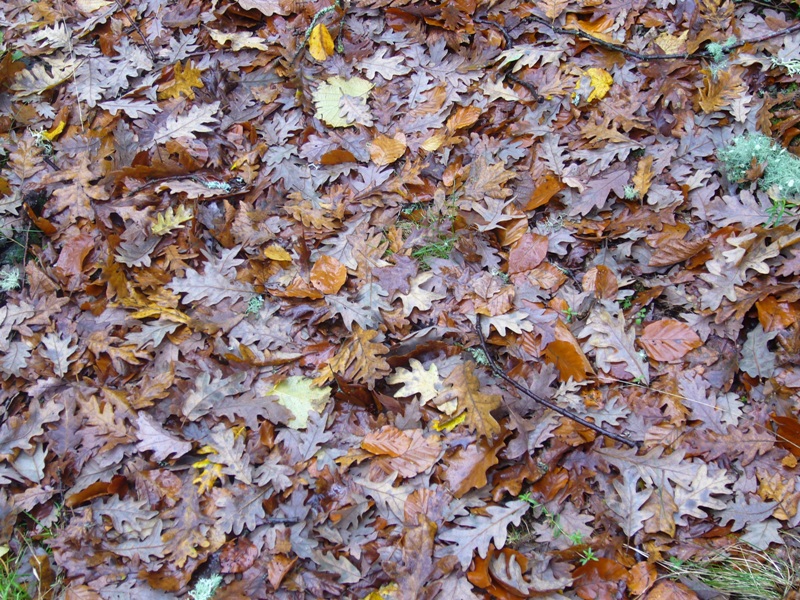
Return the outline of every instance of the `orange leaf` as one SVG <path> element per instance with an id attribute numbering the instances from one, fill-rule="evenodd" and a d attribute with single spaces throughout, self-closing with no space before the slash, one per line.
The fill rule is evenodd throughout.
<path id="1" fill-rule="evenodd" d="M 512 248 L 509 254 L 509 261 L 508 274 L 524 273 L 533 269 L 542 263 L 547 253 L 549 241 L 547 237 L 537 234 L 530 233 L 522 236 L 518 243 Z"/>
<path id="2" fill-rule="evenodd" d="M 346 281 L 347 275 L 346 267 L 340 263 L 337 259 L 326 255 L 322 255 L 313 266 L 310 275 L 311 284 L 318 290 L 324 294 L 336 294 Z"/>
<path id="3" fill-rule="evenodd" d="M 664 580 L 657 584 L 655 588 L 647 595 L 645 600 L 698 600 L 698 596 L 684 585 L 680 583 L 668 580 Z"/>
<path id="4" fill-rule="evenodd" d="M 796 419 L 791 417 L 777 416 L 773 415 L 773 420 L 777 427 L 776 433 L 778 437 L 777 445 L 789 451 L 796 457 L 800 457 L 800 422 Z"/>
<path id="5" fill-rule="evenodd" d="M 738 99 L 747 92 L 747 87 L 742 81 L 738 73 L 732 73 L 727 70 L 719 70 L 716 74 L 712 74 L 709 70 L 703 69 L 704 77 L 704 87 L 698 91 L 698 103 L 704 113 L 709 114 L 730 106 L 732 101 Z"/>
<path id="6" fill-rule="evenodd" d="M 435 435 L 425 437 L 421 429 L 416 429 L 410 432 L 409 446 L 402 454 L 392 458 L 380 458 L 376 464 L 386 472 L 398 472 L 402 477 L 411 478 L 429 469 L 435 464 L 441 453 L 441 442 Z"/>
<path id="7" fill-rule="evenodd" d="M 361 444 L 361 448 L 375 455 L 387 455 L 393 457 L 400 456 L 408 450 L 411 444 L 411 439 L 402 431 L 393 426 L 387 425 L 380 429 L 367 434 Z"/>
<path id="8" fill-rule="evenodd" d="M 405 138 L 401 134 L 400 139 L 394 138 L 390 138 L 384 135 L 380 135 L 367 145 L 372 161 L 379 166 L 384 166 L 392 163 L 404 155 L 406 148 Z"/>
<path id="9" fill-rule="evenodd" d="M 547 173 L 542 180 L 538 181 L 534 190 L 530 198 L 523 209 L 527 211 L 533 210 L 548 203 L 554 196 L 564 189 L 565 185 L 561 181 L 559 177 L 551 173 Z"/>
<path id="10" fill-rule="evenodd" d="M 590 268 L 584 276 L 582 283 L 584 290 L 594 292 L 596 297 L 600 299 L 614 299 L 619 291 L 618 282 L 613 272 L 606 265 L 598 265 L 600 266 Z"/>
<path id="11" fill-rule="evenodd" d="M 655 360 L 666 362 L 677 360 L 693 349 L 701 346 L 702 342 L 697 334 L 687 324 L 671 319 L 665 319 L 648 324 L 640 337 L 640 341 L 649 357 Z"/>
<path id="12" fill-rule="evenodd" d="M 566 381 L 571 377 L 576 381 L 583 381 L 587 378 L 587 374 L 593 374 L 593 369 L 577 341 L 568 328 L 559 320 L 556 324 L 555 333 L 556 341 L 552 342 L 546 347 L 544 355 L 547 362 L 556 366 L 559 370 L 559 377 L 560 381 Z"/>
<path id="13" fill-rule="evenodd" d="M 653 156 L 649 155 L 641 158 L 638 164 L 636 173 L 633 177 L 633 184 L 640 198 L 644 197 L 649 190 L 654 174 L 652 170 Z"/>
<path id="14" fill-rule="evenodd" d="M 454 113 L 448 120 L 446 125 L 449 131 L 454 132 L 460 129 L 472 126 L 478 119 L 482 113 L 482 109 L 476 106 L 459 106 Z"/>
<path id="15" fill-rule="evenodd" d="M 487 483 L 487 470 L 498 463 L 497 453 L 504 445 L 496 444 L 491 448 L 486 440 L 480 440 L 476 443 L 471 444 L 465 448 L 460 448 L 448 459 L 447 468 L 443 471 L 442 476 L 451 492 L 457 498 L 461 498 L 470 490 L 483 488 Z"/>
<path id="16" fill-rule="evenodd" d="M 637 596 L 641 595 L 651 587 L 656 580 L 658 575 L 655 566 L 645 561 L 642 561 L 633 566 L 629 571 L 627 577 L 627 581 L 628 587 L 631 593 Z"/>
<path id="17" fill-rule="evenodd" d="M 326 166 L 335 165 L 350 162 L 356 162 L 355 156 L 350 151 L 340 148 L 338 148 L 327 152 L 320 157 L 320 164 Z"/>
<path id="18" fill-rule="evenodd" d="M 765 332 L 770 332 L 775 330 L 787 328 L 798 320 L 798 310 L 791 304 L 787 302 L 780 302 L 773 296 L 769 296 L 756 302 L 756 306 L 758 314 L 758 318 Z"/>
<path id="19" fill-rule="evenodd" d="M 333 378 L 334 374 L 338 374 L 348 381 L 368 383 L 368 387 L 373 388 L 376 380 L 390 372 L 390 366 L 383 356 L 390 350 L 382 344 L 371 342 L 380 332 L 373 330 L 364 330 L 357 324 L 353 325 L 353 336 L 343 344 L 339 352 L 324 366 L 320 370 L 322 374 L 314 380 L 314 385 L 322 385 Z"/>

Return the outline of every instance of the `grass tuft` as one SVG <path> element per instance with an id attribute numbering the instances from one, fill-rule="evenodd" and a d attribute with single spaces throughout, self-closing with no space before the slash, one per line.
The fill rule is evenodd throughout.
<path id="1" fill-rule="evenodd" d="M 4 600 L 29 600 L 30 597 L 26 587 L 19 574 L 19 557 L 11 553 L 10 548 L 6 545 L 0 545 L 0 597 Z"/>
<path id="2" fill-rule="evenodd" d="M 796 566 L 792 560 L 778 558 L 774 554 L 756 551 L 743 544 L 736 544 L 725 551 L 702 562 L 684 561 L 673 558 L 668 561 L 660 563 L 673 578 L 686 578 L 697 581 L 721 593 L 735 597 L 740 600 L 783 600 L 798 582 L 798 574 Z"/>

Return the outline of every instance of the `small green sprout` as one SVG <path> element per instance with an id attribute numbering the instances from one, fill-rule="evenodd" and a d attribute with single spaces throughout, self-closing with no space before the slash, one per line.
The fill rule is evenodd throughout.
<path id="1" fill-rule="evenodd" d="M 579 562 L 583 567 L 591 561 L 598 561 L 599 559 L 594 553 L 592 548 L 588 548 L 582 552 L 579 556 Z"/>
<path id="2" fill-rule="evenodd" d="M 567 537 L 573 545 L 578 545 L 582 543 L 583 541 L 583 535 L 578 531 L 568 535 Z"/>
<path id="3" fill-rule="evenodd" d="M 624 310 L 630 309 L 632 305 L 632 301 L 631 298 L 627 297 L 623 299 L 622 299 L 619 304 L 621 309 Z"/>
<path id="4" fill-rule="evenodd" d="M 633 200 L 639 198 L 639 193 L 634 185 L 626 185 L 624 188 L 624 198 L 627 200 Z"/>
<path id="5" fill-rule="evenodd" d="M 645 319 L 647 314 L 647 310 L 646 308 L 642 308 L 636 313 L 635 318 L 635 322 L 637 325 L 641 325 Z"/>
<path id="6" fill-rule="evenodd" d="M 245 310 L 246 314 L 251 315 L 255 315 L 260 311 L 264 304 L 264 299 L 262 295 L 256 295 L 249 300 L 246 311 Z"/>

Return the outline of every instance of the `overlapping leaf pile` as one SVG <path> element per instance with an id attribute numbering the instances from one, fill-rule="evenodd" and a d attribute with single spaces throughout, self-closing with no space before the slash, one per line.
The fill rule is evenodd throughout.
<path id="1" fill-rule="evenodd" d="M 760 131 L 789 148 L 797 134 L 800 39 L 790 6 L 720 2 L 421 2 L 366 0 L 343 7 L 278 0 L 132 2 L 3 2 L 1 232 L 25 253 L 4 251 L 0 352 L 4 402 L 0 432 L 0 542 L 23 554 L 47 546 L 69 598 L 183 598 L 199 578 L 221 572 L 224 598 L 430 598 L 617 597 L 651 590 L 657 560 L 700 559 L 738 539 L 762 549 L 782 544 L 781 530 L 799 525 L 800 237 L 791 199 L 757 185 L 765 166 L 754 160 L 744 182 L 728 181 L 714 153 L 748 132 Z M 642 445 L 640 450 L 612 442 L 497 383 L 478 347 L 477 324 L 505 372 L 536 393 Z M 44 554 L 32 563 L 45 588 L 53 572 Z M 661 582 L 651 597 L 675 597 L 678 583 Z M 14 290 L 14 265 L 23 272 L 22 288 Z"/>

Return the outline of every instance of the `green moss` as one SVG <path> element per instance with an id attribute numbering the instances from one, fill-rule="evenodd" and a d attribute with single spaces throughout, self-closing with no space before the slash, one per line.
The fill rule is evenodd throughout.
<path id="1" fill-rule="evenodd" d="M 210 600 L 215 594 L 223 579 L 221 575 L 217 574 L 198 580 L 193 590 L 189 592 L 189 596 L 195 600 Z"/>

